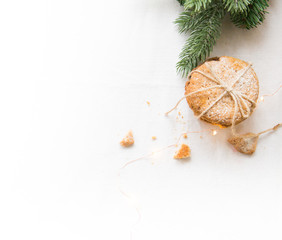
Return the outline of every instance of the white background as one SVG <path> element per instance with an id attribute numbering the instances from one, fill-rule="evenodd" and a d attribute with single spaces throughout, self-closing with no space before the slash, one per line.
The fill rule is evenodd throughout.
<path id="1" fill-rule="evenodd" d="M 179 53 L 187 36 L 179 35 L 173 21 L 182 10 L 176 0 L 110 0 L 106 1 L 90 0 L 48 0 L 4 1 L 0 5 L 0 114 L 0 239 L 7 240 L 27 239 L 32 240 L 93 239 L 97 240 L 120 239 L 125 240 L 130 239 L 130 230 L 134 240 L 188 240 L 219 240 L 282 239 L 282 165 L 281 130 L 261 138 L 256 153 L 250 157 L 234 152 L 226 141 L 230 129 L 221 130 L 216 137 L 206 133 L 189 135 L 186 141 L 192 149 L 192 157 L 188 162 L 177 161 L 172 158 L 175 149 L 171 148 L 128 167 L 123 171 L 120 179 L 122 188 L 136 199 L 141 215 L 140 223 L 132 228 L 138 217 L 134 207 L 118 190 L 118 169 L 126 162 L 176 142 L 176 138 L 184 131 L 199 131 L 213 127 L 197 120 L 184 101 L 179 108 L 185 120 L 176 120 L 177 111 L 166 118 L 162 114 L 171 108 L 183 94 L 185 81 L 175 73 L 175 67 Z M 235 28 L 226 17 L 223 27 L 222 35 L 211 56 L 229 55 L 252 62 L 259 78 L 261 94 L 273 93 L 282 83 L 282 30 L 282 1 L 271 0 L 270 13 L 262 27 L 249 31 Z M 239 132 L 257 132 L 273 126 L 282 120 L 282 92 L 262 102 L 253 115 L 238 127 Z M 133 148 L 121 149 L 118 141 L 132 128 L 136 142 Z M 156 141 L 150 140 L 153 135 L 158 136 Z M 146 101 L 150 101 L 151 105 L 147 106 Z"/>

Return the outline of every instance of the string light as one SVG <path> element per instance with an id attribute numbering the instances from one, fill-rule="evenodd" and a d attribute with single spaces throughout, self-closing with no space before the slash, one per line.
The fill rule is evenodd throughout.
<path id="1" fill-rule="evenodd" d="M 264 96 L 261 96 L 258 102 L 260 103 L 260 102 L 264 101 Z"/>
<path id="2" fill-rule="evenodd" d="M 125 192 L 122 187 L 121 182 L 121 172 L 128 166 L 132 164 L 138 162 L 136 161 L 144 160 L 150 157 L 155 157 L 157 153 L 159 153 L 169 148 L 177 146 L 174 144 L 161 149 L 154 151 L 149 154 L 139 158 L 126 162 L 119 170 L 117 175 L 118 177 L 118 187 L 119 191 L 127 200 L 132 207 L 134 207 L 138 216 L 138 218 L 134 224 L 132 226 L 130 232 L 130 239 L 133 239 L 133 232 L 134 228 L 138 225 L 141 220 L 141 213 L 139 205 L 138 200 L 133 194 Z"/>
<path id="3" fill-rule="evenodd" d="M 218 131 L 214 129 L 204 129 L 206 130 L 189 132 L 182 133 L 178 139 L 176 144 L 173 144 L 158 150 L 154 151 L 149 154 L 144 156 L 127 162 L 119 169 L 118 174 L 118 188 L 120 192 L 128 201 L 131 206 L 134 207 L 138 215 L 138 218 L 131 228 L 130 235 L 132 240 L 133 229 L 141 220 L 141 214 L 139 206 L 138 199 L 134 196 L 133 195 L 126 192 L 122 189 L 120 181 L 121 175 L 121 171 L 125 169 L 128 166 L 138 161 L 146 159 L 150 157 L 155 159 L 159 157 L 157 153 L 159 153 L 169 148 L 178 146 L 179 143 L 182 137 L 186 138 L 187 134 L 194 133 L 201 133 L 209 131 L 209 133 L 210 131 L 212 136 L 216 136 L 218 133 Z M 265 97 L 272 96 L 276 95 L 282 87 L 282 85 L 278 86 L 280 87 L 274 92 L 275 93 L 262 95 L 259 99 L 258 103 L 263 102 L 265 98 Z M 282 124 L 279 124 L 272 128 L 258 134 L 261 134 L 271 130 L 275 130 L 282 125 Z M 181 100 L 180 100 L 174 109 L 175 109 Z M 173 110 L 173 109 L 167 113 L 166 114 L 166 115 Z M 149 105 L 148 101 L 147 104 Z"/>
<path id="4" fill-rule="evenodd" d="M 212 134 L 213 136 L 217 135 L 218 132 L 216 130 L 212 130 Z"/>
<path id="5" fill-rule="evenodd" d="M 138 225 L 141 220 L 141 214 L 137 198 L 135 197 L 131 194 L 127 193 L 122 189 L 120 181 L 120 171 L 118 174 L 118 188 L 120 192 L 127 200 L 129 204 L 130 205 L 135 209 L 138 216 L 137 220 L 135 222 L 131 227 L 130 232 L 130 239 L 132 240 L 133 238 L 133 232 L 134 228 Z"/>
<path id="6" fill-rule="evenodd" d="M 264 101 L 265 97 L 271 97 L 275 95 L 279 92 L 282 87 L 282 86 L 281 84 L 277 90 L 276 90 L 271 94 L 265 94 L 261 96 L 258 102 L 259 103 Z"/>

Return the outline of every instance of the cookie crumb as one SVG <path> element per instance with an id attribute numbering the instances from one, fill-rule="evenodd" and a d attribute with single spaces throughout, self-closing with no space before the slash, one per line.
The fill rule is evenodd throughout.
<path id="1" fill-rule="evenodd" d="M 182 144 L 180 148 L 177 151 L 174 156 L 174 159 L 182 159 L 190 157 L 191 153 L 191 151 L 188 145 L 184 144 Z"/>
<path id="2" fill-rule="evenodd" d="M 128 147 L 134 144 L 134 140 L 133 136 L 132 131 L 129 131 L 127 135 L 121 140 L 120 145 L 124 147 Z"/>
<path id="3" fill-rule="evenodd" d="M 152 136 L 152 140 L 156 140 L 158 138 L 156 136 Z"/>
<path id="4" fill-rule="evenodd" d="M 259 136 L 260 135 L 252 133 L 248 133 L 246 134 L 239 135 L 228 139 L 228 142 L 233 145 L 236 150 L 242 153 L 247 154 L 252 154 L 255 152 Z"/>
<path id="5" fill-rule="evenodd" d="M 187 139 L 187 134 L 185 132 L 183 135 L 183 138 Z"/>
<path id="6" fill-rule="evenodd" d="M 147 105 L 150 106 L 150 102 L 148 101 L 146 101 Z"/>

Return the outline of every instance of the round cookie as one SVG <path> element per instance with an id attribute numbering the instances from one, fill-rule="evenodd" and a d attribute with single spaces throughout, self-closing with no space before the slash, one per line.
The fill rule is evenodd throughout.
<path id="1" fill-rule="evenodd" d="M 219 58 L 211 58 L 201 65 L 192 71 L 185 86 L 185 95 L 189 94 L 192 95 L 185 97 L 190 107 L 194 112 L 195 115 L 200 116 L 203 112 L 204 114 L 199 118 L 210 123 L 227 127 L 232 125 L 232 120 L 235 112 L 235 125 L 246 119 L 253 111 L 259 95 L 259 82 L 255 72 L 250 66 L 250 64 L 241 60 L 231 57 L 223 56 Z M 245 96 L 244 101 L 248 106 L 250 112 L 247 117 L 243 115 L 247 107 L 243 105 L 242 101 L 238 98 L 237 108 L 233 97 L 231 95 L 233 91 L 240 94 L 240 96 Z M 218 85 L 220 85 L 214 81 L 210 78 L 218 79 L 224 84 L 225 88 L 219 87 L 202 91 L 192 94 L 193 92 Z M 238 102 L 241 106 L 242 112 L 238 110 Z M 221 99 L 220 96 L 227 90 L 226 94 Z M 206 110 L 214 103 L 215 103 L 207 112 Z M 236 83 L 236 81 L 241 75 L 241 77 Z M 230 94 L 229 90 L 232 90 Z"/>

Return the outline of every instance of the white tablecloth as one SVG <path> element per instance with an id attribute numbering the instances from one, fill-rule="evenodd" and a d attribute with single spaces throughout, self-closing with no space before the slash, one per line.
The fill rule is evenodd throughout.
<path id="1" fill-rule="evenodd" d="M 164 118 L 163 113 L 171 108 L 183 94 L 185 80 L 176 74 L 175 67 L 181 49 L 187 37 L 178 33 L 173 21 L 182 10 L 176 0 L 124 0 L 114 1 L 67 0 L 24 1 L 3 1 L 0 10 L 0 28 L 2 36 L 0 40 L 1 81 L 0 182 L 0 239 L 54 240 L 91 239 L 103 240 L 116 239 L 130 240 L 130 230 L 134 240 L 173 240 L 219 240 L 282 239 L 282 200 L 282 130 L 264 136 L 260 139 L 256 153 L 252 157 L 235 152 L 226 141 L 229 134 L 229 129 L 221 130 L 215 137 L 208 133 L 190 134 L 185 142 L 191 147 L 192 155 L 188 162 L 177 161 L 172 158 L 175 148 L 170 148 L 132 165 L 122 171 L 121 180 L 122 189 L 135 198 L 133 205 L 118 190 L 117 171 L 125 162 L 142 156 L 174 143 L 183 131 L 201 131 L 213 127 L 197 120 L 185 102 L 181 103 L 179 110 Z M 265 94 L 274 92 L 282 83 L 282 34 L 281 30 L 282 14 L 282 1 L 270 1 L 269 13 L 263 25 L 250 31 L 239 29 L 233 26 L 227 16 L 223 24 L 222 34 L 211 56 L 228 55 L 252 62 L 260 81 L 260 93 Z M 239 132 L 257 132 L 273 126 L 282 120 L 282 92 L 262 102 L 252 116 L 238 127 Z M 134 148 L 122 149 L 118 142 L 131 128 L 135 138 Z M 134 207 L 138 205 L 141 217 L 139 224 L 132 228 L 138 217 Z M 176 120 L 178 111 L 184 116 Z M 156 136 L 158 140 L 152 141 L 151 136 Z"/>

